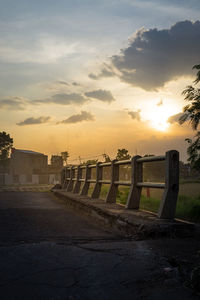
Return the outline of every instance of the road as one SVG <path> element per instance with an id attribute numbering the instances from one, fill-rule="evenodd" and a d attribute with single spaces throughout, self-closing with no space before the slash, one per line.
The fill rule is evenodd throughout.
<path id="1" fill-rule="evenodd" d="M 191 269 L 196 263 L 197 252 L 200 248 L 199 242 L 192 240 L 172 240 L 166 239 L 143 241 L 136 241 L 124 239 L 111 232 L 105 230 L 90 220 L 73 212 L 67 208 L 62 200 L 58 199 L 53 194 L 42 192 L 0 192 L 0 299 L 79 299 L 83 300 L 98 299 L 106 300 L 115 299 L 146 299 L 151 300 L 164 299 L 199 299 L 188 286 Z"/>

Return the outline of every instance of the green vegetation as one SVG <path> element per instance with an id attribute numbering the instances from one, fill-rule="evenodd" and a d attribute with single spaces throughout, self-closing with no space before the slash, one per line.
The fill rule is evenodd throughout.
<path id="1" fill-rule="evenodd" d="M 68 151 L 63 151 L 62 153 L 61 151 L 61 156 L 65 164 L 66 166 L 67 164 L 67 159 L 69 158 L 69 154 Z"/>
<path id="2" fill-rule="evenodd" d="M 102 155 L 104 159 L 104 162 L 110 162 L 111 160 L 111 158 L 109 157 L 110 156 L 105 153 L 102 154 Z"/>
<path id="3" fill-rule="evenodd" d="M 200 195 L 195 197 L 191 197 L 183 195 L 179 195 L 177 205 L 176 214 L 176 218 L 183 219 L 189 221 L 196 222 L 200 223 Z M 140 209 L 141 209 L 153 212 L 153 213 L 157 213 L 160 205 L 160 199 L 151 197 L 152 198 L 147 198 L 147 197 L 143 195 L 141 196 Z M 117 197 L 117 203 L 124 205 L 126 204 L 127 196 L 128 198 L 129 188 L 127 187 L 121 187 L 119 190 Z M 100 197 L 105 199 L 106 196 L 109 188 L 109 186 L 103 184 Z"/>
<path id="4" fill-rule="evenodd" d="M 4 132 L 0 132 L 0 160 L 6 161 L 9 156 L 10 151 L 13 145 L 13 140 L 10 136 L 10 135 L 3 131 Z"/>
<path id="5" fill-rule="evenodd" d="M 124 148 L 120 149 L 118 149 L 116 157 L 117 160 L 127 160 L 131 158 L 132 157 L 128 154 L 128 150 Z"/>
<path id="6" fill-rule="evenodd" d="M 185 100 L 189 102 L 190 103 L 183 108 L 184 113 L 182 115 L 179 120 L 180 124 L 184 124 L 188 120 L 192 128 L 196 133 L 194 137 L 197 139 L 193 140 L 188 138 L 185 140 L 187 141 L 189 145 L 187 149 L 187 152 L 189 156 L 188 160 L 191 164 L 192 167 L 197 170 L 200 170 L 200 131 L 198 131 L 198 129 L 200 122 L 200 88 L 195 88 L 195 87 L 191 85 L 186 87 L 182 94 L 185 96 Z M 197 70 L 196 79 L 194 80 L 194 84 L 198 84 L 200 81 L 200 64 L 192 67 Z"/>
<path id="7" fill-rule="evenodd" d="M 197 197 L 190 197 L 182 195 L 179 195 L 178 200 L 176 212 L 176 217 L 179 218 L 184 219 L 195 222 L 200 222 L 200 195 Z"/>

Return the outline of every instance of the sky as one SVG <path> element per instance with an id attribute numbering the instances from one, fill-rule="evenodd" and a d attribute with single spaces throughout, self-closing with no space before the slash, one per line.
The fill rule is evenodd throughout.
<path id="1" fill-rule="evenodd" d="M 69 161 L 75 163 L 79 155 L 82 159 L 100 157 L 103 152 L 114 158 L 118 148 L 127 148 L 131 155 L 162 154 L 171 149 L 179 150 L 182 161 L 186 161 L 187 157 L 186 152 L 187 146 L 185 138 L 194 136 L 189 124 L 179 125 L 178 120 L 186 103 L 181 92 L 195 80 L 195 71 L 191 68 L 200 62 L 200 22 L 199 18 L 200 4 L 199 0 L 177 0 L 173 1 L 165 0 L 56 0 L 0 0 L 0 131 L 5 131 L 13 137 L 15 148 L 32 150 L 49 155 L 56 154 L 67 150 L 70 155 Z"/>

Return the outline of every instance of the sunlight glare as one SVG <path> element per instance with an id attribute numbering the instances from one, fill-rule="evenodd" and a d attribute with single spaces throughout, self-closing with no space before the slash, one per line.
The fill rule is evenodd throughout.
<path id="1" fill-rule="evenodd" d="M 161 105 L 163 106 L 159 106 L 155 107 L 153 111 L 151 112 L 149 121 L 151 122 L 151 126 L 157 130 L 162 131 L 166 131 L 170 125 L 167 121 L 170 116 L 174 114 L 174 112 L 173 108 L 166 105 Z"/>

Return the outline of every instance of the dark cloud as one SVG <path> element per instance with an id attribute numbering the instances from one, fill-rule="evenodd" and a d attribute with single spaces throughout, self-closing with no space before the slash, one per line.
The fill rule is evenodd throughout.
<path id="1" fill-rule="evenodd" d="M 64 85 L 68 86 L 69 84 L 67 82 L 63 81 L 56 81 L 57 84 Z"/>
<path id="2" fill-rule="evenodd" d="M 139 121 L 141 120 L 140 111 L 142 110 L 137 110 L 139 111 L 129 111 L 128 113 L 131 117 L 131 118 L 136 120 Z"/>
<path id="3" fill-rule="evenodd" d="M 85 93 L 85 97 L 86 95 L 87 97 L 97 99 L 101 101 L 110 103 L 111 102 L 116 100 L 114 98 L 110 91 L 106 90 L 98 89 L 100 90 L 96 90 L 88 92 Z"/>
<path id="4" fill-rule="evenodd" d="M 49 122 L 51 119 L 51 117 L 47 116 L 48 117 L 42 116 L 38 118 L 36 118 L 32 117 L 28 118 L 21 122 L 17 123 L 17 125 L 21 126 L 32 125 L 41 124 Z"/>
<path id="5" fill-rule="evenodd" d="M 172 115 L 172 116 L 168 118 L 167 122 L 172 124 L 175 123 L 179 123 L 179 119 L 185 114 L 183 112 L 179 112 L 181 113 L 178 113 L 174 115 Z"/>
<path id="6" fill-rule="evenodd" d="M 28 100 L 25 99 L 20 97 L 8 97 L 10 98 L 0 99 L 0 109 L 11 110 L 24 110 L 26 105 L 27 105 L 28 101 Z"/>
<path id="7" fill-rule="evenodd" d="M 72 82 L 72 85 L 75 86 L 80 86 L 82 85 L 76 82 Z"/>
<path id="8" fill-rule="evenodd" d="M 81 111 L 81 113 L 80 114 L 76 114 L 71 116 L 64 120 L 58 123 L 58 124 L 62 123 L 60 124 L 71 124 L 78 123 L 84 121 L 94 121 L 95 119 L 95 117 L 89 112 L 85 111 Z"/>
<path id="9" fill-rule="evenodd" d="M 113 77 L 115 74 L 112 70 L 104 67 L 98 74 L 90 73 L 88 76 L 92 79 L 97 80 L 104 77 Z"/>
<path id="10" fill-rule="evenodd" d="M 121 74 L 118 74 L 121 80 L 134 86 L 138 86 L 146 90 L 154 90 L 163 86 L 167 82 L 178 77 L 191 74 L 192 65 L 199 63 L 200 57 L 200 21 L 193 22 L 189 21 L 185 21 L 177 23 L 169 29 L 158 30 L 157 28 L 148 30 L 144 29 L 138 30 L 127 48 L 121 50 L 120 55 L 112 56 L 111 60 L 114 67 Z"/>
<path id="11" fill-rule="evenodd" d="M 50 103 L 55 104 L 68 105 L 75 104 L 79 105 L 83 104 L 89 100 L 87 99 L 80 94 L 76 93 L 69 93 L 71 94 L 63 93 L 59 93 L 54 95 L 49 98 L 41 100 L 36 100 L 35 103 L 43 103 L 41 104 Z"/>

